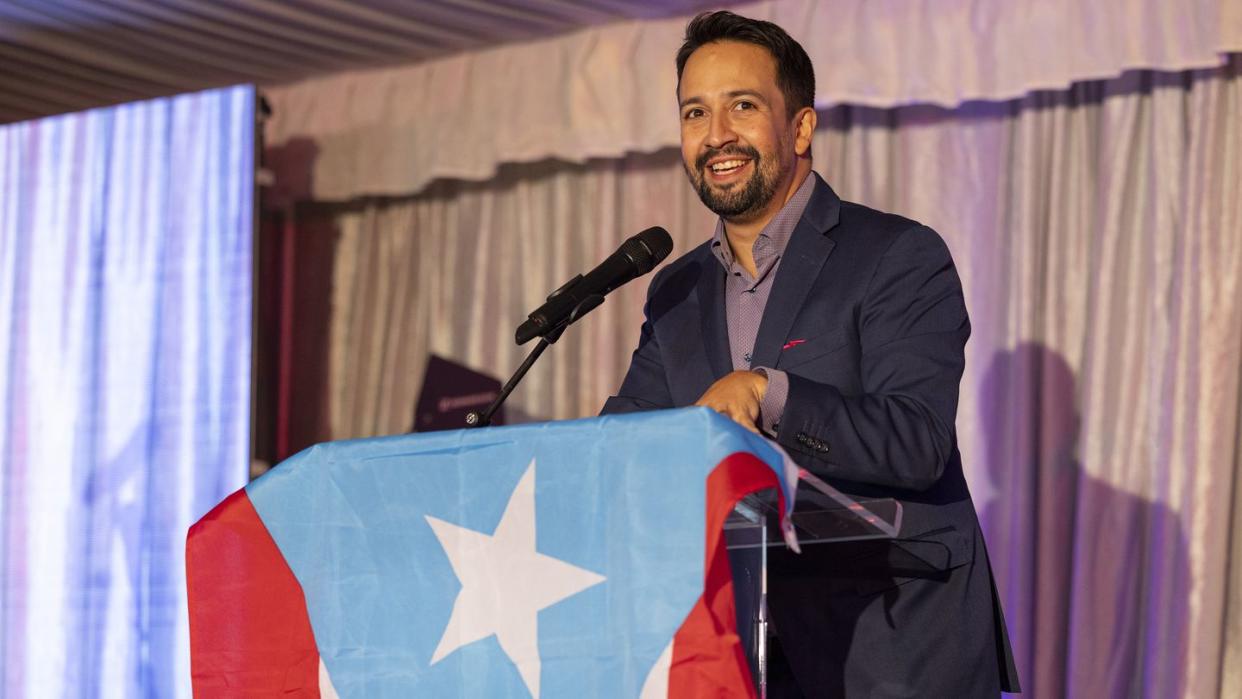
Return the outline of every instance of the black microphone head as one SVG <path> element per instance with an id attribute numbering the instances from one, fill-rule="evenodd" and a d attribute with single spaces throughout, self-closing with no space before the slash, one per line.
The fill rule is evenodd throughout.
<path id="1" fill-rule="evenodd" d="M 627 240 L 622 248 L 630 259 L 636 264 L 639 276 L 649 272 L 669 255 L 673 248 L 673 242 L 670 235 L 664 228 L 657 226 L 646 229 Z"/>
<path id="2" fill-rule="evenodd" d="M 544 336 L 558 327 L 563 328 L 601 303 L 604 296 L 616 288 L 649 272 L 669 255 L 673 247 L 671 236 L 662 227 L 651 227 L 627 239 L 618 250 L 585 275 L 579 275 L 552 294 L 542 306 L 531 313 L 516 331 L 515 340 L 520 345 L 536 337 Z"/>

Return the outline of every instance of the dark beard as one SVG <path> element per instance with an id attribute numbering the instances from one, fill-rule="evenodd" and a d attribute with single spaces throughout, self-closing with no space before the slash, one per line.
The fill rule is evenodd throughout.
<path id="1" fill-rule="evenodd" d="M 707 208 L 724 219 L 744 218 L 763 209 L 776 193 L 777 183 L 777 173 L 768 171 L 768 164 L 752 146 L 733 146 L 718 150 L 710 150 L 700 155 L 696 160 L 694 173 L 688 173 L 700 199 Z M 754 166 L 751 177 L 739 187 L 735 186 L 723 192 L 711 189 L 706 176 L 707 161 L 720 155 L 740 155 L 750 158 Z"/>

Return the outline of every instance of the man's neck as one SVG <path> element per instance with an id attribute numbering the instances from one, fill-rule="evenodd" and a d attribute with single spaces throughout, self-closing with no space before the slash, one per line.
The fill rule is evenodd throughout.
<path id="1" fill-rule="evenodd" d="M 743 220 L 724 219 L 724 227 L 727 240 L 734 259 L 753 278 L 757 271 L 753 256 L 753 246 L 759 235 L 778 212 L 784 207 L 811 173 L 810 161 L 800 159 L 797 164 L 794 175 L 783 192 L 773 197 L 768 206 L 757 215 Z"/>

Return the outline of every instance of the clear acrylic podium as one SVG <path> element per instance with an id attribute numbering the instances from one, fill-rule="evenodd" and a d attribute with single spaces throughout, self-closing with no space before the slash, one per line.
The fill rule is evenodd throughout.
<path id="1" fill-rule="evenodd" d="M 766 697 L 768 640 L 770 632 L 767 611 L 767 547 L 785 547 L 787 543 L 779 523 L 779 512 L 775 488 L 750 495 L 738 503 L 725 525 L 725 535 L 734 581 L 739 633 L 746 647 L 752 673 L 760 698 Z M 890 498 L 857 500 L 850 498 L 804 469 L 800 469 L 798 489 L 793 512 L 790 518 L 799 548 L 827 543 L 874 539 L 894 538 L 900 533 L 902 514 L 901 503 Z"/>

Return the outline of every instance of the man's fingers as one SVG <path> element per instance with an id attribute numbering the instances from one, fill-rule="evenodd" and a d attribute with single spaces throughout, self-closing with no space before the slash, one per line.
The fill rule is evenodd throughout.
<path id="1" fill-rule="evenodd" d="M 759 430 L 752 419 L 748 415 L 731 415 L 732 419 L 746 429 L 754 433 L 759 434 Z"/>
<path id="2" fill-rule="evenodd" d="M 715 405 L 711 403 L 705 403 L 706 407 L 711 407 L 719 413 L 731 419 L 752 432 L 760 433 L 755 423 L 755 416 L 751 415 L 746 405 L 735 404 Z"/>
<path id="3" fill-rule="evenodd" d="M 716 381 L 693 405 L 708 407 L 731 419 L 752 432 L 759 433 L 756 421 L 758 417 L 761 394 L 756 394 L 754 386 L 756 375 L 746 372 L 734 372 Z"/>

